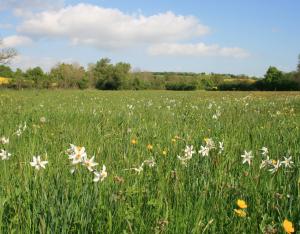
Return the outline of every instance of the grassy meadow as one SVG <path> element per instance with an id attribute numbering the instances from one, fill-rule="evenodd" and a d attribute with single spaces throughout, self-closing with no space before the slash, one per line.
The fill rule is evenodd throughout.
<path id="1" fill-rule="evenodd" d="M 0 233 L 208 233 L 285 233 L 284 219 L 291 221 L 295 232 L 300 231 L 300 130 L 300 93 L 269 92 L 224 92 L 120 91 L 116 92 L 110 91 L 11 91 L 1 90 L 0 95 L 0 131 L 2 158 L 8 160 L 0 160 Z M 84 147 L 88 158 L 95 156 L 96 165 L 90 170 L 81 162 L 77 163 L 71 158 L 75 148 L 70 149 L 70 144 Z M 29 163 L 38 155 L 48 164 L 38 170 Z M 107 174 L 94 182 L 95 176 L 102 171 L 105 164 Z M 5 142 L 4 138 L 9 138 L 9 142 Z"/>

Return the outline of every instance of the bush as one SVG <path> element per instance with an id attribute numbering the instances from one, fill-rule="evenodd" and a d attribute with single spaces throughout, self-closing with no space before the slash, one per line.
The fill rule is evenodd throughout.
<path id="1" fill-rule="evenodd" d="M 89 83 L 88 79 L 81 79 L 83 80 L 79 80 L 77 84 L 79 88 L 79 89 L 84 90 L 82 89 L 87 89 L 89 87 Z"/>
<path id="2" fill-rule="evenodd" d="M 170 90 L 185 91 L 189 91 L 196 90 L 197 88 L 196 84 L 180 83 L 169 83 L 165 85 L 166 90 Z"/>
<path id="3" fill-rule="evenodd" d="M 249 91 L 256 90 L 255 83 L 241 82 L 231 82 L 229 83 L 224 83 L 218 86 L 218 89 L 222 91 Z"/>

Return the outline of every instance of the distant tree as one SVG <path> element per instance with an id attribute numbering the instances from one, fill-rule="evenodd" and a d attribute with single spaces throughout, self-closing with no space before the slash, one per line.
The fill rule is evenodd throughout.
<path id="1" fill-rule="evenodd" d="M 8 64 L 13 58 L 17 56 L 17 51 L 13 48 L 5 48 L 3 45 L 3 41 L 4 40 L 0 39 L 0 64 Z"/>
<path id="2" fill-rule="evenodd" d="M 124 63 L 118 63 L 115 65 L 111 64 L 111 60 L 107 58 L 103 58 L 96 63 L 93 69 L 93 75 L 97 81 L 96 84 L 96 88 L 100 89 L 109 90 L 114 90 L 121 89 L 121 87 L 125 84 L 128 79 L 129 72 L 131 68 L 130 64 Z"/>
<path id="3" fill-rule="evenodd" d="M 265 77 L 265 81 L 270 83 L 273 82 L 277 82 L 283 79 L 284 77 L 284 76 L 283 72 L 277 69 L 276 67 L 270 66 L 267 71 L 264 77 Z"/>
<path id="4" fill-rule="evenodd" d="M 3 65 L 0 65 L 0 77 L 5 77 L 9 78 L 13 77 L 13 72 L 11 68 L 7 66 Z"/>
<path id="5" fill-rule="evenodd" d="M 82 87 L 87 85 L 88 81 L 88 79 L 86 82 L 85 70 L 83 67 L 76 63 L 72 64 L 60 63 L 55 66 L 55 67 L 51 69 L 50 74 L 51 79 L 58 82 L 59 83 L 59 87 L 64 88 L 75 88 L 80 86 Z M 81 80 L 85 80 L 84 82 Z"/>
<path id="6" fill-rule="evenodd" d="M 300 75 L 300 53 L 298 56 L 298 63 L 297 67 L 297 71 Z"/>
<path id="7" fill-rule="evenodd" d="M 31 68 L 26 71 L 25 76 L 26 79 L 31 80 L 32 80 L 37 88 L 38 84 L 42 83 L 45 77 L 45 75 L 41 67 L 34 67 L 36 68 Z"/>

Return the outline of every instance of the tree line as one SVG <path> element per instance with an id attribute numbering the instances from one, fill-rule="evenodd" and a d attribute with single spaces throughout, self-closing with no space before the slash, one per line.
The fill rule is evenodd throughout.
<path id="1" fill-rule="evenodd" d="M 136 70 L 132 70 L 130 63 L 120 62 L 113 64 L 109 58 L 103 58 L 85 68 L 77 63 L 60 63 L 56 65 L 48 72 L 43 71 L 41 67 L 30 68 L 25 71 L 18 68 L 14 72 L 8 65 L 9 61 L 15 57 L 17 53 L 14 49 L 10 48 L 0 50 L 0 77 L 9 78 L 9 82 L 1 85 L 3 87 L 17 89 L 31 88 L 48 89 L 62 88 L 65 89 L 81 89 L 94 88 L 104 90 L 133 90 L 156 89 L 179 90 L 194 90 L 198 89 L 207 90 L 300 90 L 300 54 L 297 69 L 294 71 L 285 73 L 273 66 L 269 67 L 263 78 L 251 77 L 244 75 L 223 74 L 209 73 L 169 72 L 148 72 Z"/>

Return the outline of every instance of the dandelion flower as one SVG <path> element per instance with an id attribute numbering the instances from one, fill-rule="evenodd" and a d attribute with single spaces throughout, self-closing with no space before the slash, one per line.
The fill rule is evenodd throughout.
<path id="1" fill-rule="evenodd" d="M 41 168 L 45 169 L 46 165 L 47 163 L 48 165 L 48 161 L 42 161 L 40 157 L 41 156 L 34 157 L 36 156 L 33 156 L 33 160 L 34 161 L 30 162 L 30 164 L 33 168 L 34 166 L 36 170 L 40 170 Z"/>
<path id="2" fill-rule="evenodd" d="M 153 149 L 153 145 L 149 144 L 147 145 L 147 149 L 151 151 Z"/>
<path id="3" fill-rule="evenodd" d="M 136 139 L 132 139 L 131 142 L 131 144 L 136 145 L 137 144 L 137 140 Z"/>
<path id="4" fill-rule="evenodd" d="M 237 202 L 238 207 L 242 209 L 248 208 L 247 207 L 247 205 L 245 201 L 240 199 L 238 199 Z"/>
<path id="5" fill-rule="evenodd" d="M 234 209 L 235 214 L 240 217 L 246 217 L 246 212 L 244 210 L 240 209 Z"/>
<path id="6" fill-rule="evenodd" d="M 283 227 L 285 231 L 285 232 L 289 234 L 294 233 L 294 229 L 293 224 L 292 222 L 286 219 L 285 219 L 282 225 L 283 225 Z"/>
<path id="7" fill-rule="evenodd" d="M 167 155 L 167 151 L 165 150 L 163 150 L 162 153 L 165 157 Z"/>

